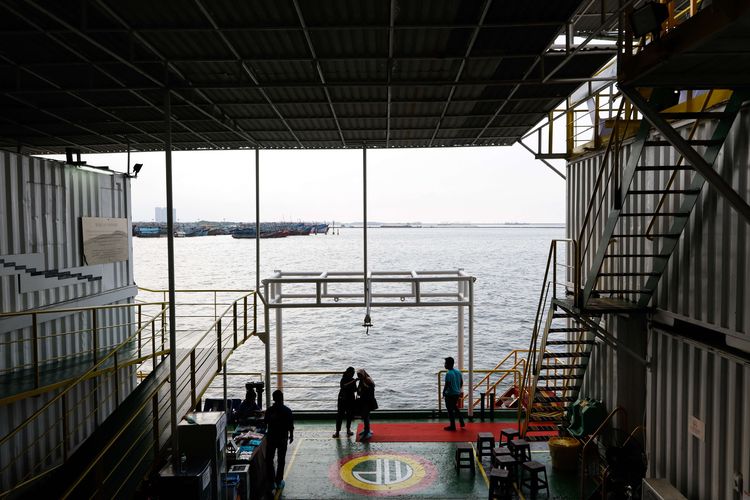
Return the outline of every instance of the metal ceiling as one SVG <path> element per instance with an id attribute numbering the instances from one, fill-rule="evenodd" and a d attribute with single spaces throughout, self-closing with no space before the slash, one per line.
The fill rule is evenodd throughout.
<path id="1" fill-rule="evenodd" d="M 555 47 L 557 36 L 567 33 L 583 36 L 611 32 L 617 20 L 616 10 L 632 3 L 613 0 L 526 0 L 522 2 L 459 0 L 428 2 L 420 0 L 265 0 L 246 2 L 227 0 L 56 0 L 0 0 L 0 146 L 30 153 L 60 153 L 69 145 L 91 152 L 163 150 L 165 141 L 164 98 L 169 93 L 173 118 L 173 149 L 303 148 L 474 146 L 512 144 L 614 56 L 614 47 Z"/>

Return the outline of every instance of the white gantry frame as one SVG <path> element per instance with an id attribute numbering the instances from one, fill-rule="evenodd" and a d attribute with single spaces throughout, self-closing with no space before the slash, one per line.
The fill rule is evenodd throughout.
<path id="1" fill-rule="evenodd" d="M 457 363 L 460 370 L 464 370 L 464 322 L 465 308 L 468 308 L 468 382 L 467 401 L 473 401 L 473 315 L 475 278 L 458 269 L 449 271 L 368 272 L 366 278 L 362 272 L 289 272 L 275 271 L 273 277 L 262 280 L 265 328 L 266 336 L 270 330 L 270 310 L 275 310 L 277 388 L 283 388 L 283 355 L 282 310 L 286 308 L 364 308 L 368 314 L 372 307 L 458 307 L 457 344 Z M 271 381 L 270 360 L 270 340 L 267 336 L 265 344 L 265 361 L 266 380 Z M 468 415 L 472 416 L 472 407 L 468 405 Z"/>

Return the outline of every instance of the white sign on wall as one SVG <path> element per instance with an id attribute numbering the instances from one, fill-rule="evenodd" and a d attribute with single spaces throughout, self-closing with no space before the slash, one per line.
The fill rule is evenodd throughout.
<path id="1" fill-rule="evenodd" d="M 689 420 L 688 426 L 689 434 L 697 438 L 701 441 L 704 441 L 705 433 L 705 423 L 701 420 L 695 417 L 691 416 Z"/>
<path id="2" fill-rule="evenodd" d="M 102 264 L 128 260 L 128 218 L 102 218 L 82 217 L 82 228 L 83 250 L 85 262 L 89 265 Z"/>

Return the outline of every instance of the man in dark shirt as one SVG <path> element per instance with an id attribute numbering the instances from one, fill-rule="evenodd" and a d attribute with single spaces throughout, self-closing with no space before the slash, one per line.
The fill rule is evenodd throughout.
<path id="1" fill-rule="evenodd" d="M 287 447 L 287 440 L 290 445 L 293 441 L 293 414 L 291 410 L 283 404 L 283 393 L 279 389 L 273 392 L 272 397 L 274 404 L 266 410 L 265 419 L 267 426 L 266 440 L 267 440 L 267 459 L 269 477 L 273 482 L 276 489 L 283 489 L 284 485 L 283 477 Z M 278 449 L 277 465 L 275 473 L 274 472 L 273 459 Z"/>

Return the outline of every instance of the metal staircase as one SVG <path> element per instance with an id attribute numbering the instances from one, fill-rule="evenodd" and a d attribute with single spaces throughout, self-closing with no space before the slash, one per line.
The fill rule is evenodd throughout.
<path id="1" fill-rule="evenodd" d="M 577 399 L 596 337 L 604 338 L 599 323 L 602 314 L 618 311 L 643 311 L 649 304 L 707 180 L 721 189 L 721 177 L 712 168 L 748 93 L 710 90 L 690 96 L 687 103 L 677 103 L 675 89 L 660 88 L 651 90 L 622 89 L 623 95 L 607 148 L 601 157 L 600 168 L 577 240 L 553 240 L 529 349 L 529 356 L 519 392 L 524 410 L 519 417 L 519 430 L 530 440 L 545 439 L 558 429 L 567 407 Z M 568 252 L 565 279 L 557 280 L 558 245 L 567 244 Z M 632 140 L 628 128 L 634 123 L 637 130 Z M 637 111 L 643 116 L 639 123 L 634 120 Z M 732 203 L 741 211 L 742 203 Z"/>
<path id="2" fill-rule="evenodd" d="M 745 96 L 740 92 L 734 92 L 724 108 L 718 111 L 707 109 L 714 91 L 703 94 L 699 111 L 683 106 L 683 110 L 660 112 L 675 94 L 674 89 L 655 89 L 646 101 L 637 90 L 623 90 L 646 117 L 655 112 L 668 127 L 694 120 L 691 126 L 679 131 L 672 129 L 674 135 L 687 134 L 684 143 L 693 153 L 679 151 L 671 164 L 651 163 L 648 159 L 673 156 L 672 143 L 655 136 L 656 131 L 666 135 L 663 127 L 657 131 L 648 120 L 644 119 L 632 144 L 621 176 L 616 177 L 614 204 L 608 214 L 605 227 L 584 286 L 582 303 L 584 310 L 595 299 L 605 296 L 635 304 L 639 308 L 646 308 L 652 296 L 693 210 L 707 179 L 692 167 L 700 161 L 692 155 L 698 155 L 706 165 L 713 165 L 725 141 Z M 650 186 L 638 177 L 660 171 L 672 172 L 664 186 Z M 714 127 L 709 139 L 695 138 L 696 132 L 705 127 Z M 679 172 L 685 177 L 677 182 Z"/>

